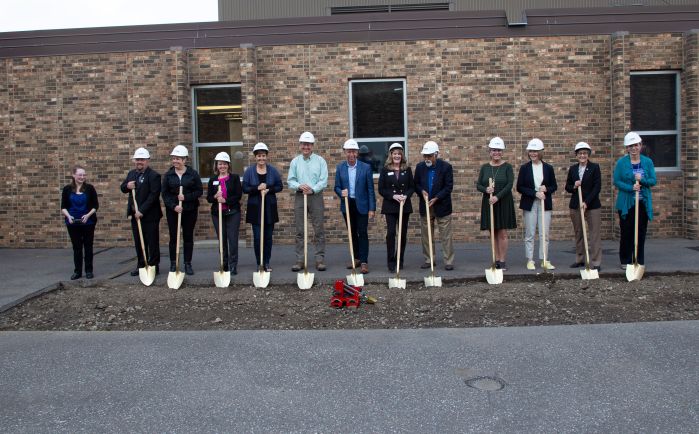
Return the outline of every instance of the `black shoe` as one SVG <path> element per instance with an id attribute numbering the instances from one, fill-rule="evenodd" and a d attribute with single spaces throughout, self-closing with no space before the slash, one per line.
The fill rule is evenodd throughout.
<path id="1" fill-rule="evenodd" d="M 176 263 L 175 261 L 171 261 L 170 266 L 170 272 L 175 272 L 177 271 L 176 267 Z"/>
<path id="2" fill-rule="evenodd" d="M 229 272 L 233 275 L 237 275 L 237 267 L 232 267 L 231 271 Z"/>
<path id="3" fill-rule="evenodd" d="M 422 269 L 424 269 L 431 268 L 431 264 L 428 262 L 423 263 L 420 267 Z"/>
<path id="4" fill-rule="evenodd" d="M 191 263 L 185 263 L 185 274 L 189 275 L 193 275 L 194 273 Z"/>
<path id="5" fill-rule="evenodd" d="M 501 269 L 501 262 L 499 261 L 495 261 L 495 268 L 497 269 Z"/>
<path id="6" fill-rule="evenodd" d="M 73 273 L 70 278 L 72 280 L 76 280 L 80 278 L 81 278 L 81 273 L 76 273 L 78 272 L 74 273 Z"/>
<path id="7" fill-rule="evenodd" d="M 445 270 L 450 271 L 454 269 L 454 266 L 452 264 L 448 264 L 444 266 Z"/>
<path id="8" fill-rule="evenodd" d="M 135 269 L 134 271 L 130 272 L 130 276 L 135 277 L 135 276 L 139 276 L 139 268 Z"/>
<path id="9" fill-rule="evenodd" d="M 155 274 L 158 275 L 159 275 L 159 265 L 155 265 Z"/>
<path id="10" fill-rule="evenodd" d="M 576 262 L 572 264 L 571 263 L 570 268 L 577 268 L 584 267 L 585 265 L 585 263 L 583 262 Z"/>
<path id="11" fill-rule="evenodd" d="M 597 270 L 597 271 L 601 271 L 601 266 L 593 266 L 590 268 Z"/>
<path id="12" fill-rule="evenodd" d="M 292 266 L 291 271 L 296 272 L 300 271 L 300 270 L 304 269 L 304 267 L 303 263 L 297 263 Z"/>
<path id="13" fill-rule="evenodd" d="M 86 272 L 86 278 L 88 279 L 92 279 L 94 278 L 94 274 L 91 272 Z"/>

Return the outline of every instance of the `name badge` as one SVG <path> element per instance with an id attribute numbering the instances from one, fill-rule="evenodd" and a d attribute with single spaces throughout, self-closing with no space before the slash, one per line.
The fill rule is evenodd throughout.
<path id="1" fill-rule="evenodd" d="M 389 175 L 394 175 L 394 172 L 392 171 L 387 173 Z"/>
<path id="2" fill-rule="evenodd" d="M 218 186 L 219 185 L 219 181 L 217 180 L 215 181 L 214 181 L 212 185 L 214 186 Z"/>

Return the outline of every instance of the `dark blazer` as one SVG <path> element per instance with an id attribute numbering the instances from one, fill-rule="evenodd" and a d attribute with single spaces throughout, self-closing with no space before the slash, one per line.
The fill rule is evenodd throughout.
<path id="1" fill-rule="evenodd" d="M 432 191 L 429 192 L 429 199 L 435 198 L 439 199 L 433 204 L 433 214 L 437 217 L 444 217 L 452 214 L 452 204 L 451 195 L 453 188 L 453 170 L 451 164 L 441 159 L 437 159 L 435 164 L 436 172 L 432 187 Z M 428 174 L 429 170 L 424 162 L 417 163 L 414 177 L 415 191 L 419 199 L 419 211 L 422 216 L 426 215 L 425 202 L 422 196 L 422 192 L 427 190 L 428 186 Z"/>
<path id="2" fill-rule="evenodd" d="M 534 201 L 537 200 L 533 177 L 532 162 L 531 161 L 521 166 L 519 171 L 516 189 L 521 195 L 519 208 L 527 211 L 531 211 Z M 557 184 L 553 167 L 547 163 L 543 162 L 543 178 L 542 185 L 546 186 L 547 190 L 545 194 L 544 204 L 545 210 L 552 210 L 552 195 L 557 189 Z"/>
<path id="3" fill-rule="evenodd" d="M 244 173 L 242 186 L 243 192 L 248 195 L 247 203 L 246 222 L 251 224 L 260 225 L 260 219 L 261 193 L 258 189 L 260 182 L 255 163 L 246 169 Z M 265 197 L 265 225 L 279 221 L 278 214 L 276 193 L 281 192 L 283 187 L 281 176 L 277 169 L 267 163 L 266 183 L 269 190 Z"/>
<path id="4" fill-rule="evenodd" d="M 399 202 L 393 199 L 393 195 L 398 194 L 403 194 L 407 196 L 402 213 L 407 214 L 412 213 L 412 206 L 411 197 L 415 191 L 415 186 L 411 168 L 409 167 L 404 170 L 400 171 L 399 176 L 396 178 L 394 170 L 383 167 L 379 173 L 378 188 L 379 193 L 383 198 L 383 202 L 381 210 L 381 214 L 398 214 L 400 207 Z"/>
<path id="5" fill-rule="evenodd" d="M 230 210 L 240 212 L 240 203 L 242 196 L 242 188 L 239 175 L 237 174 L 231 173 L 226 183 L 227 196 L 226 200 L 226 204 Z M 211 214 L 218 214 L 218 203 L 215 196 L 218 191 L 218 176 L 216 175 L 209 178 L 207 192 L 207 200 L 211 205 Z"/>
<path id="6" fill-rule="evenodd" d="M 84 182 L 83 187 L 83 192 L 86 196 L 86 204 L 88 212 L 92 209 L 98 210 L 99 208 L 98 196 L 94 187 L 90 184 Z M 72 192 L 72 185 L 68 184 L 62 189 L 61 204 L 61 209 L 69 210 L 71 206 L 70 195 Z M 88 221 L 96 223 L 97 219 L 96 213 L 90 217 Z M 83 216 L 72 216 L 79 219 Z"/>
<path id="7" fill-rule="evenodd" d="M 376 204 L 373 180 L 373 174 L 371 166 L 366 163 L 357 160 L 356 165 L 355 196 L 357 211 L 361 214 L 366 214 L 370 211 L 375 211 Z M 344 189 L 349 189 L 349 166 L 346 160 L 337 165 L 336 170 L 334 191 L 341 200 L 341 212 L 345 213 L 345 206 L 341 191 Z"/>
<path id="8" fill-rule="evenodd" d="M 163 177 L 162 195 L 164 206 L 168 209 L 173 210 L 179 203 L 177 197 L 179 193 L 179 186 L 183 187 L 184 200 L 182 206 L 184 211 L 189 211 L 198 209 L 199 205 L 199 199 L 203 193 L 203 188 L 200 176 L 197 171 L 186 165 L 186 170 L 180 179 L 173 166 L 167 171 Z"/>
<path id="9" fill-rule="evenodd" d="M 599 194 L 601 190 L 601 173 L 599 165 L 588 161 L 586 166 L 581 184 L 583 200 L 589 209 L 596 209 L 601 208 L 601 203 L 599 199 Z M 570 167 L 568 172 L 565 186 L 565 190 L 572 194 L 569 205 L 569 209 L 579 209 L 579 198 L 578 193 L 574 187 L 575 182 L 579 180 L 579 164 L 575 164 Z"/>
<path id="10" fill-rule="evenodd" d="M 161 181 L 161 175 L 149 167 L 142 174 L 135 170 L 131 170 L 121 185 L 121 191 L 128 195 L 127 216 L 133 215 L 134 211 L 131 191 L 126 187 L 128 182 L 132 181 L 136 181 L 136 197 L 139 211 L 143 214 L 142 221 L 152 221 L 162 219 L 162 211 L 160 205 Z"/>

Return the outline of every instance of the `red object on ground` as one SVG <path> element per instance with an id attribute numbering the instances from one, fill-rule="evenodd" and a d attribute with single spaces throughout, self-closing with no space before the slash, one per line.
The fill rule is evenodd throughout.
<path id="1" fill-rule="evenodd" d="M 358 308 L 361 302 L 360 299 L 362 288 L 358 286 L 351 286 L 345 283 L 344 280 L 336 280 L 333 289 L 333 294 L 331 298 L 330 305 L 331 307 L 338 308 L 347 307 Z"/>

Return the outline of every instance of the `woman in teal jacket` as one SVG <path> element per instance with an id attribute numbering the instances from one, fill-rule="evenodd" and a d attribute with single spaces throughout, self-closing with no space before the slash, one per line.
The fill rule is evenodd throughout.
<path id="1" fill-rule="evenodd" d="M 653 219 L 652 198 L 651 187 L 656 186 L 656 177 L 654 165 L 651 159 L 641 154 L 642 146 L 641 136 L 634 132 L 630 132 L 623 138 L 627 154 L 618 160 L 614 172 L 614 184 L 618 191 L 616 202 L 616 209 L 619 215 L 620 235 L 619 257 L 622 269 L 633 262 L 634 242 L 635 198 L 636 191 L 640 191 L 639 200 L 638 244 L 637 263 L 644 265 L 644 245 L 648 222 Z"/>

